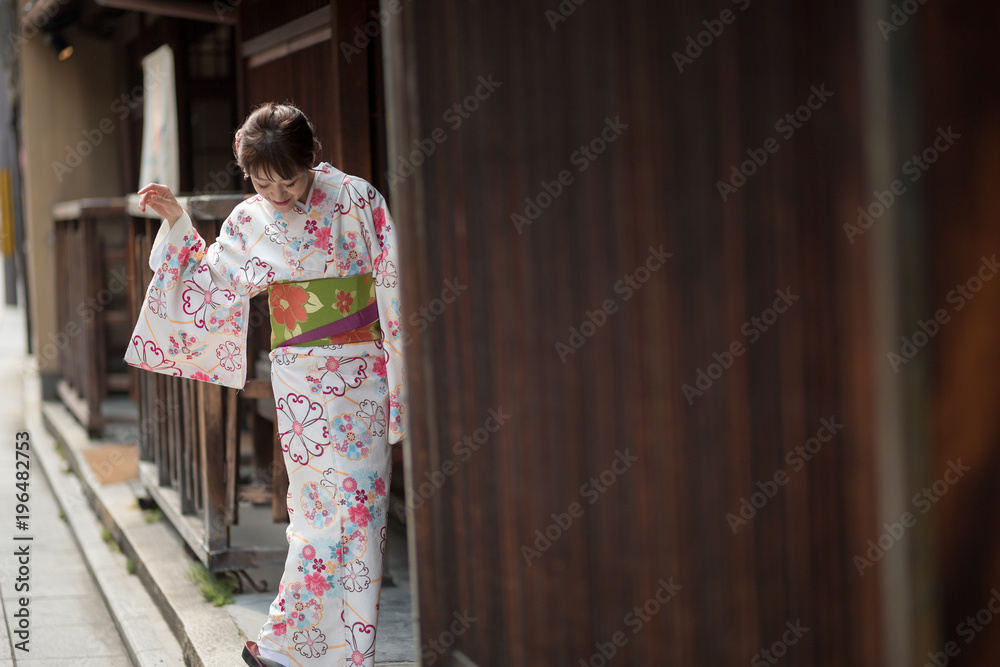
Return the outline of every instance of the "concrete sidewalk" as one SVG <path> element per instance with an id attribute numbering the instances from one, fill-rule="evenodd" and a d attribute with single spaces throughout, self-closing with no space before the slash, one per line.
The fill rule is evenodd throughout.
<path id="1" fill-rule="evenodd" d="M 25 665 L 40 667 L 72 665 L 179 665 L 181 657 L 179 647 L 149 598 L 134 577 L 127 575 L 125 557 L 110 550 L 93 515 L 78 511 L 65 512 L 65 506 L 88 510 L 75 477 L 61 471 L 65 467 L 38 419 L 38 405 L 23 388 L 26 375 L 23 313 L 18 309 L 4 306 L 0 314 L 0 383 L 5 389 L 0 412 L 0 436 L 8 443 L 0 460 L 0 508 L 5 519 L 0 535 L 5 544 L 0 559 L 0 589 L 4 618 L 0 648 L 0 666 Z M 122 627 L 111 614 L 98 580 L 115 583 L 112 593 L 127 610 L 127 624 L 143 636 L 133 636 L 131 644 L 122 640 Z M 16 523 L 18 497 L 26 489 L 29 497 L 26 528 Z M 44 458 L 57 472 L 52 485 L 42 464 Z M 18 457 L 14 442 L 29 442 L 26 452 Z M 27 482 L 26 487 L 16 487 L 17 482 Z M 13 554 L 28 552 L 23 559 Z"/>

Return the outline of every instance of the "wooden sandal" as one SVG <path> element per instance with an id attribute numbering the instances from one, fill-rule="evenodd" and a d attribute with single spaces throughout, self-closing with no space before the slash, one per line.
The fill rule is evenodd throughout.
<path id="1" fill-rule="evenodd" d="M 258 647 L 254 641 L 247 641 L 242 653 L 242 656 L 247 665 L 251 667 L 286 667 L 279 663 L 264 657 L 260 656 Z"/>

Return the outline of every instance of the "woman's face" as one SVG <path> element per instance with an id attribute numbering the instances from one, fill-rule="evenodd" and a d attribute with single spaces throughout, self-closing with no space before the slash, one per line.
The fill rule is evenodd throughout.
<path id="1" fill-rule="evenodd" d="M 297 202 L 306 203 L 306 199 L 311 183 L 312 171 L 304 170 L 290 179 L 284 179 L 275 174 L 267 175 L 262 173 L 250 174 L 250 179 L 255 190 L 272 204 L 276 210 L 282 213 L 287 213 L 291 211 Z"/>

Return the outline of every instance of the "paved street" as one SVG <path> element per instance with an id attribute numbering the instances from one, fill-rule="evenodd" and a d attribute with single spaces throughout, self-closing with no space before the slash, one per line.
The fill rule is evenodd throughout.
<path id="1" fill-rule="evenodd" d="M 0 462 L 0 587 L 4 617 L 3 639 L 0 643 L 0 666 L 61 667 L 67 665 L 119 667 L 132 665 L 106 607 L 67 524 L 62 519 L 52 490 L 38 465 L 33 448 L 48 440 L 43 433 L 29 431 L 28 470 L 29 515 L 27 531 L 15 528 L 16 500 L 15 435 L 26 430 L 26 408 L 23 387 L 23 367 L 26 351 L 23 315 L 20 310 L 4 306 L 0 318 L 0 385 L 4 388 L 0 411 L 0 436 L 4 441 Z M 23 635 L 16 634 L 23 619 L 17 617 L 22 597 L 27 597 L 28 627 Z M 16 550 L 26 547 L 28 551 L 28 573 L 23 582 Z M 20 582 L 31 587 L 21 593 L 15 587 Z M 25 641 L 26 651 L 13 648 Z M 31 540 L 15 540 L 27 536 Z"/>

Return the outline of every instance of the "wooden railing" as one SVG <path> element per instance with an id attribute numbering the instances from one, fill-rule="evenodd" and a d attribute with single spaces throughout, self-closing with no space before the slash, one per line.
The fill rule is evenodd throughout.
<path id="1" fill-rule="evenodd" d="M 106 420 L 100 407 L 110 390 L 125 391 L 128 387 L 128 377 L 118 349 L 131 331 L 127 298 L 125 204 L 123 198 L 89 199 L 61 202 L 52 208 L 55 235 L 57 330 L 48 340 L 39 340 L 38 355 L 49 358 L 58 357 L 60 376 L 58 391 L 60 398 L 92 436 L 100 434 Z"/>
<path id="2" fill-rule="evenodd" d="M 254 298 L 248 316 L 248 359 L 258 368 L 241 391 L 217 385 L 131 369 L 133 398 L 139 407 L 140 476 L 148 493 L 210 571 L 235 570 L 284 563 L 288 546 L 233 546 L 229 530 L 238 523 L 240 508 L 270 501 L 272 523 L 288 522 L 286 506 L 287 478 L 274 426 L 275 415 L 267 356 L 268 316 L 264 299 Z M 147 261 L 161 221 L 139 211 L 135 194 L 127 200 L 127 211 L 130 216 L 128 265 L 131 322 L 135 322 L 152 274 Z M 206 197 L 177 198 L 208 245 L 216 240 L 222 223 L 241 198 L 238 194 Z M 251 471 L 240 479 L 240 447 L 252 451 Z"/>

